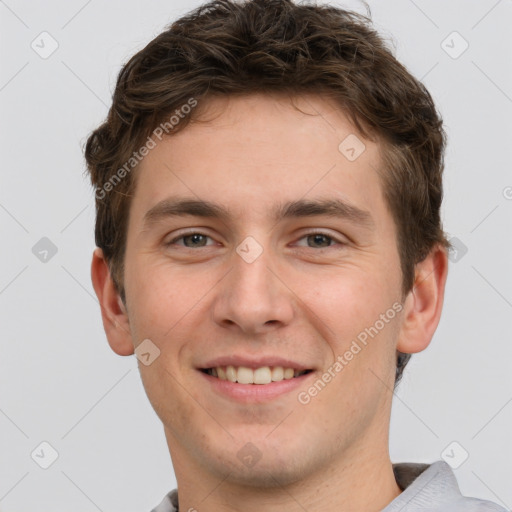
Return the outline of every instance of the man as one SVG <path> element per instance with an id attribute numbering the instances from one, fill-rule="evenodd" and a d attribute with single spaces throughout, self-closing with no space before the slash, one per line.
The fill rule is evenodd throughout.
<path id="1" fill-rule="evenodd" d="M 501 511 L 500 506 L 460 495 L 452 470 L 442 460 L 431 465 L 391 463 L 388 450 L 389 422 L 393 391 L 411 354 L 426 349 L 440 320 L 447 272 L 447 242 L 440 219 L 445 138 L 440 118 L 428 92 L 395 59 L 365 17 L 333 7 L 295 4 L 290 0 L 254 0 L 243 3 L 223 0 L 211 2 L 177 21 L 128 62 L 119 75 L 108 119 L 87 139 L 86 157 L 97 200 L 96 242 L 91 271 L 109 344 L 118 355 L 137 355 L 145 391 L 163 425 L 179 486 L 154 511 L 300 510 L 317 511 Z"/>

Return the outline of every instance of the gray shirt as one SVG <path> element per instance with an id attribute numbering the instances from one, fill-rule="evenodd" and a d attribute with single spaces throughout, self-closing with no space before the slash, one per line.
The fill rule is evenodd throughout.
<path id="1" fill-rule="evenodd" d="M 404 491 L 380 512 L 417 512 L 421 511 L 438 512 L 507 512 L 507 510 L 491 502 L 469 497 L 465 497 L 461 495 L 455 476 L 450 466 L 445 461 L 438 461 L 430 465 L 426 464 L 404 463 L 394 464 L 393 468 L 397 484 Z M 176 490 L 169 492 L 158 506 L 150 512 L 178 512 L 178 495 Z"/>

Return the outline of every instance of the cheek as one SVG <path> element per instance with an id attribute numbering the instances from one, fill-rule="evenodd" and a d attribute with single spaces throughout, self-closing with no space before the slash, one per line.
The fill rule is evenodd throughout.
<path id="1" fill-rule="evenodd" d="M 387 382 L 391 379 L 394 371 L 395 346 L 400 322 L 400 317 L 396 310 L 401 308 L 399 291 L 400 275 L 396 272 L 386 272 L 377 265 L 369 265 L 364 268 L 337 269 L 329 276 L 310 276 L 301 280 L 301 287 L 296 293 L 303 298 L 306 307 L 302 310 L 314 312 L 309 317 L 328 345 L 330 355 L 325 368 L 336 374 L 335 383 L 331 390 L 337 389 L 339 393 L 351 390 L 348 396 L 335 398 L 358 409 L 356 401 L 370 399 L 375 392 L 377 397 L 385 388 L 376 376 Z M 340 356 L 342 360 L 343 369 L 337 372 L 332 365 Z"/>
<path id="2" fill-rule="evenodd" d="M 132 328 L 136 330 L 139 339 L 154 338 L 162 343 L 174 337 L 183 327 L 207 298 L 205 293 L 214 288 L 216 281 L 212 272 L 195 266 L 188 268 L 175 268 L 166 260 L 154 264 L 143 261 L 136 263 L 136 270 L 130 274 L 130 295 L 134 320 Z M 176 342 L 171 345 L 177 346 Z"/>
<path id="3" fill-rule="evenodd" d="M 139 363 L 141 378 L 145 392 L 151 405 L 163 424 L 179 437 L 190 431 L 192 423 L 198 425 L 203 425 L 208 422 L 208 416 L 202 406 L 198 405 L 197 397 L 193 397 L 194 393 L 187 390 L 183 383 L 183 376 L 177 373 L 177 369 L 169 366 L 169 360 L 163 354 L 149 366 L 144 366 Z M 198 421 L 191 421 L 194 417 Z"/>
<path id="4" fill-rule="evenodd" d="M 317 330 L 322 329 L 323 338 L 329 346 L 331 354 L 320 380 L 327 382 L 324 389 L 320 382 L 316 389 L 322 389 L 312 401 L 314 407 L 332 410 L 332 420 L 337 428 L 342 425 L 350 430 L 349 425 L 368 425 L 387 399 L 394 371 L 394 348 L 400 320 L 396 310 L 400 308 L 396 274 L 392 276 L 383 272 L 372 272 L 368 269 L 352 270 L 333 274 L 330 279 L 314 279 L 310 277 L 302 281 L 304 302 L 317 318 L 316 322 Z M 318 393 L 310 388 L 306 393 Z M 346 435 L 356 435 L 355 431 L 351 434 L 347 431 Z M 308 288 L 316 291 L 307 293 Z M 332 409 L 332 404 L 336 404 L 336 409 Z"/>
<path id="5" fill-rule="evenodd" d="M 191 371 L 188 364 L 192 357 L 192 343 L 197 335 L 200 321 L 204 321 L 207 317 L 209 300 L 208 291 L 213 289 L 217 280 L 213 274 L 192 266 L 185 271 L 182 267 L 179 272 L 167 262 L 152 264 L 138 262 L 137 271 L 131 274 L 130 287 L 131 306 L 130 323 L 132 334 L 136 344 L 148 338 L 158 347 L 159 355 L 153 364 L 146 366 L 139 362 L 140 373 L 148 395 L 156 410 L 159 403 L 173 397 L 172 403 L 178 405 L 181 397 L 186 402 L 191 400 L 184 395 L 181 383 L 191 378 L 186 372 Z M 193 394 L 194 390 L 187 391 Z"/>
<path id="6" fill-rule="evenodd" d="M 198 399 L 194 389 L 187 390 L 184 384 L 191 378 L 186 372 L 191 371 L 186 364 L 190 357 L 188 348 L 197 324 L 196 310 L 200 304 L 205 292 L 198 284 L 202 276 L 197 276 L 196 282 L 192 279 L 177 278 L 168 265 L 139 265 L 137 274 L 132 276 L 131 287 L 132 311 L 130 322 L 132 333 L 136 335 L 137 343 L 149 338 L 159 349 L 159 356 L 148 366 L 138 362 L 141 378 L 148 398 L 157 414 L 165 425 L 171 426 L 178 432 L 187 430 L 186 419 L 197 413 L 195 402 L 191 397 Z"/>
<path id="7" fill-rule="evenodd" d="M 329 275 L 303 275 L 298 281 L 297 294 L 308 308 L 312 311 L 325 326 L 326 331 L 337 335 L 336 342 L 342 347 L 349 338 L 355 337 L 358 333 L 375 324 L 379 319 L 381 314 L 385 314 L 399 298 L 397 291 L 398 278 L 390 273 L 371 271 L 375 269 L 358 268 L 340 271 L 334 271 Z"/>

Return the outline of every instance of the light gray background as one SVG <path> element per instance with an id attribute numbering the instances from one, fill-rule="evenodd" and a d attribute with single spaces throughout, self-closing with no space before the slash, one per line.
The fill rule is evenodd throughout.
<path id="1" fill-rule="evenodd" d="M 83 175 L 82 147 L 88 133 L 105 117 L 116 77 L 122 63 L 159 33 L 167 23 L 196 5 L 199 1 L 79 0 L 37 2 L 0 0 L 0 156 L 0 225 L 2 245 L 0 272 L 0 510 L 4 512 L 53 511 L 148 511 L 176 484 L 162 428 L 144 393 L 134 356 L 123 358 L 110 351 L 102 327 L 99 308 L 90 280 L 94 214 L 93 192 Z M 429 350 L 413 357 L 395 399 L 391 429 L 391 454 L 394 461 L 434 461 L 453 440 L 469 452 L 469 458 L 455 471 L 463 493 L 490 499 L 510 508 L 512 504 L 512 385 L 511 381 L 512 255 L 512 141 L 511 0 L 370 1 L 377 29 L 393 40 L 398 58 L 429 87 L 444 118 L 449 137 L 443 216 L 446 230 L 465 244 L 469 251 L 450 267 L 443 318 Z M 45 440 L 58 451 L 59 457 L 49 469 L 41 469 L 30 455 Z M 60 44 L 50 58 L 42 59 L 30 45 L 45 30 Z M 470 44 L 467 50 L 455 60 L 440 45 L 455 30 Z M 44 264 L 31 251 L 43 236 L 54 242 L 59 252 Z M 452 35 L 445 44 L 457 53 L 463 43 Z M 363 11 L 356 1 L 343 4 Z M 461 457 L 458 445 L 449 455 Z"/>

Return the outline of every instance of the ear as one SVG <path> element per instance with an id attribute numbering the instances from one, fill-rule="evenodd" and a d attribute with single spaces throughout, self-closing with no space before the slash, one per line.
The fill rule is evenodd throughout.
<path id="1" fill-rule="evenodd" d="M 398 339 L 397 350 L 406 353 L 417 353 L 427 348 L 434 334 L 439 322 L 443 305 L 445 287 L 448 269 L 448 260 L 446 248 L 437 244 L 423 261 L 419 262 L 415 268 L 415 284 L 405 299 L 403 321 Z"/>
<path id="2" fill-rule="evenodd" d="M 91 275 L 92 283 L 100 304 L 103 324 L 104 328 L 109 344 L 113 351 L 119 355 L 131 355 L 135 352 L 130 331 L 129 320 L 127 311 L 116 289 L 109 270 L 108 265 L 100 248 L 96 248 L 93 254 L 91 269 Z"/>

